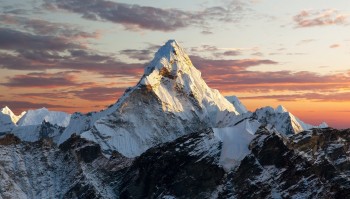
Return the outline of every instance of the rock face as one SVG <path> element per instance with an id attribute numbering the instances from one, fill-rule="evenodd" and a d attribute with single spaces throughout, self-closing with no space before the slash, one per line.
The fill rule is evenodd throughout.
<path id="1" fill-rule="evenodd" d="M 260 128 L 258 135 L 250 144 L 252 152 L 242 160 L 237 168 L 227 173 L 218 163 L 220 153 L 214 153 L 203 155 L 190 153 L 195 147 L 205 142 L 203 138 L 209 138 L 211 133 L 194 134 L 180 138 L 169 144 L 151 149 L 136 159 L 133 165 L 126 175 L 121 190 L 122 198 L 162 198 L 166 197 L 181 198 L 346 198 L 350 195 L 349 162 L 349 131 L 340 131 L 333 129 L 317 129 L 299 134 L 287 140 L 278 134 L 271 132 L 264 128 Z M 220 144 L 212 144 L 211 148 L 217 147 L 221 148 Z"/>
<path id="2" fill-rule="evenodd" d="M 30 142 L 34 142 L 44 138 L 50 138 L 54 141 L 53 142 L 57 143 L 65 128 L 57 125 L 57 124 L 54 125 L 48 122 L 44 121 L 39 125 L 19 126 L 13 129 L 11 133 L 19 138 L 24 141 Z"/>
<path id="3" fill-rule="evenodd" d="M 39 141 L 30 143 L 21 141 L 12 135 L 7 135 L 0 140 L 0 186 L 1 184 L 0 194 L 1 198 L 27 198 L 31 199 L 44 198 L 118 198 L 118 193 L 113 191 L 116 185 L 112 183 L 110 173 L 117 174 L 119 170 L 130 164 L 130 160 L 123 158 L 108 159 L 102 156 L 99 145 L 87 141 L 78 137 L 72 137 L 58 148 L 50 139 L 43 139 Z M 118 178 L 113 178 L 114 182 Z"/>
<path id="4" fill-rule="evenodd" d="M 193 133 L 177 139 L 173 142 L 150 149 L 135 160 L 133 164 L 124 177 L 121 189 L 121 198 L 163 198 L 173 196 L 183 198 L 209 198 L 216 189 L 225 174 L 223 168 L 219 166 L 220 149 L 221 145 L 214 135 L 212 129 L 207 129 L 200 132 Z"/>
<path id="5" fill-rule="evenodd" d="M 350 190 L 349 167 L 342 169 L 350 163 L 348 150 L 349 148 L 349 131 L 340 131 L 332 129 L 315 129 L 315 130 L 299 134 L 295 136 L 290 140 L 283 140 L 279 135 L 265 131 L 260 131 L 258 137 L 251 143 L 252 153 L 244 159 L 238 169 L 229 174 L 226 180 L 233 186 L 229 189 L 226 188 L 222 195 L 224 197 L 233 196 L 239 198 L 345 198 L 350 195 Z"/>
<path id="6" fill-rule="evenodd" d="M 24 142 L 11 135 L 7 135 L 0 140 L 0 182 L 1 186 L 0 197 L 5 198 L 151 198 L 298 198 L 347 198 L 350 193 L 350 157 L 349 153 L 350 141 L 350 130 L 341 131 L 328 128 L 302 132 L 287 139 L 277 133 L 261 127 L 250 144 L 251 152 L 232 171 L 225 171 L 220 162 L 222 143 L 210 128 L 189 134 L 150 149 L 135 159 L 125 157 L 116 151 L 108 158 L 103 155 L 99 145 L 76 136 L 72 137 L 58 147 L 48 137 L 33 143 Z"/>

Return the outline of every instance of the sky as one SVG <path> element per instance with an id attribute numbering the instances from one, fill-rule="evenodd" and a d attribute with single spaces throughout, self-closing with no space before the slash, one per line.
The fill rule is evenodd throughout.
<path id="1" fill-rule="evenodd" d="M 126 89 L 135 85 L 143 74 L 144 67 L 150 62 L 156 50 L 169 39 L 175 39 L 185 48 L 193 63 L 202 73 L 204 79 L 210 87 L 217 89 L 225 96 L 237 95 L 250 111 L 269 105 L 273 107 L 281 104 L 302 120 L 315 125 L 324 121 L 334 128 L 350 128 L 350 1 L 346 0 L 292 0 L 190 0 L 165 1 L 155 0 L 29 0 L 0 0 L 0 107 L 8 106 L 17 114 L 23 111 L 42 107 L 72 113 L 77 111 L 81 112 L 98 111 L 116 102 Z"/>

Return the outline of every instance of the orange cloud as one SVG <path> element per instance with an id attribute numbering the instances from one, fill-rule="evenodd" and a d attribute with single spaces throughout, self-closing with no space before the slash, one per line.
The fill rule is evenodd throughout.
<path id="1" fill-rule="evenodd" d="M 328 47 L 332 48 L 339 48 L 340 46 L 340 44 L 333 44 Z"/>

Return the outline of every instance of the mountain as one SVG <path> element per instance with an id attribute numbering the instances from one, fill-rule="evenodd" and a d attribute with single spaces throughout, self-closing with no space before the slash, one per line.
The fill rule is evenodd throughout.
<path id="1" fill-rule="evenodd" d="M 89 130 L 83 132 L 82 137 L 100 144 L 105 153 L 110 153 L 115 150 L 128 157 L 136 157 L 149 148 L 158 144 L 170 141 L 199 129 L 203 129 L 209 127 L 223 127 L 239 114 L 234 106 L 228 101 L 216 90 L 210 89 L 201 77 L 201 73 L 195 68 L 183 48 L 180 47 L 176 41 L 170 40 L 156 52 L 154 60 L 145 68 L 145 73 L 139 82 L 135 87 L 128 89 L 119 101 L 108 110 L 88 116 L 78 116 L 78 118 L 87 118 L 82 121 L 74 120 L 73 127 L 69 125 L 64 133 L 64 139 L 60 139 L 61 143 L 73 133 L 81 133 L 76 131 L 75 123 L 79 123 L 78 129 Z M 103 117 L 97 119 L 98 114 Z M 95 122 L 91 126 L 91 120 Z"/>
<path id="2" fill-rule="evenodd" d="M 0 110 L 0 134 L 9 132 L 13 130 L 16 126 L 17 121 L 26 113 L 24 111 L 20 116 L 15 115 L 7 106 Z"/>
<path id="3" fill-rule="evenodd" d="M 247 113 L 248 111 L 244 104 L 242 103 L 241 102 L 238 98 L 237 96 L 226 96 L 226 99 L 233 104 L 236 109 L 237 112 L 241 114 Z"/>
<path id="4" fill-rule="evenodd" d="M 41 124 L 35 125 L 18 126 L 14 128 L 10 133 L 16 136 L 20 139 L 20 140 L 30 142 L 35 142 L 45 138 L 47 138 L 51 139 L 54 143 L 58 143 L 60 137 L 65 129 L 65 128 L 56 124 L 52 124 L 49 122 L 43 121 Z"/>
<path id="5" fill-rule="evenodd" d="M 249 146 L 252 152 L 245 156 L 237 168 L 230 171 L 226 171 L 218 165 L 220 153 L 214 148 L 221 146 L 210 140 L 213 134 L 210 130 L 198 132 L 178 139 L 172 143 L 158 146 L 147 151 L 135 160 L 123 179 L 121 190 L 121 198 L 253 198 L 348 198 L 350 191 L 349 169 L 350 161 L 347 150 L 350 145 L 349 139 L 350 132 L 331 129 L 317 129 L 295 135 L 286 140 L 278 134 L 272 133 L 267 129 L 261 127 L 257 133 L 257 137 L 252 140 Z M 211 149 L 212 153 L 195 152 L 197 148 L 203 148 L 203 145 Z"/>
<path id="6" fill-rule="evenodd" d="M 21 119 L 26 112 L 23 112 L 19 115 L 18 116 L 13 113 L 6 105 L 5 107 L 0 110 L 1 113 L 7 115 L 9 115 L 11 119 L 11 121 L 15 124 L 17 123 L 19 119 Z"/>
<path id="7" fill-rule="evenodd" d="M 324 122 L 318 126 L 315 126 L 308 124 L 305 123 L 295 116 L 292 113 L 288 112 L 286 108 L 280 105 L 275 109 L 271 107 L 266 107 L 258 109 L 253 113 L 252 117 L 257 119 L 258 121 L 264 125 L 268 125 L 271 128 L 273 128 L 284 135 L 291 135 L 295 134 L 314 128 L 326 128 L 329 126 Z"/>
<path id="8" fill-rule="evenodd" d="M 0 197 L 5 198 L 239 198 L 347 198 L 350 193 L 350 184 L 349 175 L 350 157 L 348 151 L 350 144 L 349 130 L 337 130 L 329 128 L 302 132 L 285 139 L 280 135 L 272 132 L 265 128 L 258 128 L 256 136 L 249 145 L 250 151 L 233 170 L 226 170 L 221 166 L 220 161 L 222 142 L 216 138 L 214 130 L 208 128 L 182 136 L 170 142 L 161 144 L 151 148 L 136 158 L 127 158 L 116 152 L 109 157 L 104 156 L 99 145 L 74 135 L 58 147 L 53 142 L 45 139 L 30 143 L 22 141 L 10 134 L 0 139 L 0 182 L 1 188 Z"/>
<path id="9" fill-rule="evenodd" d="M 5 124 L 11 124 L 11 132 L 0 133 L 0 198 L 73 198 L 239 198 L 348 198 L 350 194 L 350 153 L 350 131 L 328 128 L 325 123 L 315 126 L 303 122 L 282 106 L 261 108 L 250 113 L 235 95 L 225 98 L 216 90 L 210 89 L 201 77 L 200 73 L 192 64 L 189 58 L 176 41 L 170 40 L 156 53 L 155 57 L 145 69 L 145 73 L 135 87 L 129 88 L 117 102 L 101 112 L 81 113 L 68 114 L 41 109 L 28 111 L 15 125 L 8 110 L 3 112 Z"/>
<path id="10" fill-rule="evenodd" d="M 44 138 L 50 138 L 56 143 L 58 143 L 60 137 L 68 124 L 70 119 L 70 115 L 66 113 L 62 112 L 49 111 L 49 110 L 45 108 L 34 110 L 30 110 L 27 112 L 23 112 L 21 115 L 17 116 L 7 107 L 1 109 L 0 116 L 0 136 L 6 134 L 12 134 L 24 141 L 34 142 Z"/>
<path id="11" fill-rule="evenodd" d="M 69 123 L 71 115 L 63 112 L 51 111 L 45 108 L 40 108 L 42 109 L 30 110 L 29 110 L 22 116 L 18 122 L 18 126 L 23 126 L 38 125 L 42 124 L 43 121 L 49 122 L 52 124 L 56 124 L 59 126 L 66 127 Z"/>

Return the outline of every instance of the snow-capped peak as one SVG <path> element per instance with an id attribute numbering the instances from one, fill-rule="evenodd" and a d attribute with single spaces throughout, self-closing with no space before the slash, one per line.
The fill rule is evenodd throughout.
<path id="1" fill-rule="evenodd" d="M 323 122 L 317 127 L 322 128 L 328 128 L 329 127 L 327 123 L 325 122 Z"/>
<path id="2" fill-rule="evenodd" d="M 284 113 L 289 111 L 284 107 L 285 106 L 280 105 L 278 105 L 276 109 L 275 109 L 277 113 Z"/>
<path id="3" fill-rule="evenodd" d="M 217 90 L 209 88 L 201 76 L 201 72 L 194 67 L 189 57 L 179 43 L 174 40 L 170 40 L 158 50 L 150 64 L 145 69 L 145 73 L 138 84 L 144 86 L 149 90 L 152 90 L 160 99 L 163 103 L 163 109 L 170 111 L 183 112 L 185 108 L 182 103 L 176 96 L 180 93 L 185 94 L 194 99 L 201 108 L 203 108 L 206 115 L 211 117 L 211 121 L 214 126 L 219 122 L 218 119 L 223 119 L 218 112 L 223 111 L 227 111 L 237 115 L 239 114 L 235 107 L 222 96 Z"/>
<path id="4" fill-rule="evenodd" d="M 59 126 L 65 127 L 69 124 L 70 118 L 70 114 L 69 114 L 62 112 L 54 111 L 50 111 L 46 108 L 42 108 L 40 109 L 32 110 L 28 110 L 28 111 L 18 122 L 18 126 L 41 125 L 43 121 L 48 122 L 52 124 L 56 124 Z"/>
<path id="5" fill-rule="evenodd" d="M 22 112 L 19 116 L 15 115 L 12 111 L 8 106 L 6 106 L 0 110 L 0 112 L 4 114 L 4 115 L 8 115 L 11 119 L 11 120 L 15 125 L 17 122 L 26 112 Z"/>
<path id="6" fill-rule="evenodd" d="M 325 123 L 323 123 L 319 126 L 314 126 L 310 124 L 308 124 L 302 121 L 291 113 L 287 111 L 287 109 L 280 105 L 275 109 L 274 108 L 267 106 L 269 107 L 264 107 L 256 110 L 253 114 L 258 120 L 260 122 L 265 125 L 267 125 L 275 129 L 279 132 L 285 135 L 300 133 L 300 132 L 314 128 L 325 128 L 329 126 Z"/>
<path id="7" fill-rule="evenodd" d="M 240 113 L 240 114 L 247 113 L 248 111 L 246 107 L 245 107 L 243 103 L 241 103 L 241 102 L 237 96 L 226 96 L 226 99 L 233 104 L 236 109 L 236 111 Z"/>
<path id="8" fill-rule="evenodd" d="M 2 113 L 7 114 L 12 113 L 13 115 L 13 112 L 8 108 L 10 107 L 6 106 L 5 107 L 1 109 L 1 111 Z"/>
<path id="9" fill-rule="evenodd" d="M 179 45 L 177 41 L 173 40 L 169 40 L 169 41 L 157 51 L 154 58 L 150 64 L 145 68 L 145 76 L 147 76 L 151 74 L 155 69 L 160 71 L 165 69 L 168 70 L 163 72 L 164 74 L 162 75 L 172 75 L 176 76 L 178 71 L 180 70 L 185 73 L 189 71 L 189 68 L 193 66 L 191 61 L 190 59 L 183 48 Z M 169 73 L 170 74 L 165 74 L 165 73 Z M 176 61 L 176 64 L 172 64 L 175 63 Z"/>
<path id="10" fill-rule="evenodd" d="M 210 127 L 225 127 L 239 114 L 234 106 L 223 96 L 217 90 L 209 88 L 201 76 L 201 73 L 193 65 L 190 59 L 178 42 L 171 40 L 159 49 L 154 58 L 145 69 L 145 73 L 139 82 L 134 88 L 128 89 L 121 99 L 112 107 L 112 111 L 95 121 L 90 129 L 80 128 L 86 132 L 82 132 L 82 137 L 95 142 L 99 143 L 104 151 L 110 151 L 115 150 L 128 157 L 135 157 L 154 145 L 170 141 L 199 129 Z M 73 128 L 69 125 L 60 140 L 60 144 L 71 135 Z M 90 122 L 90 117 L 86 117 Z"/>
<path id="11" fill-rule="evenodd" d="M 140 84 L 148 86 L 157 86 L 162 78 L 165 77 L 173 79 L 176 79 L 179 73 L 184 74 L 195 75 L 200 78 L 201 74 L 198 70 L 192 72 L 190 69 L 193 65 L 189 57 L 186 53 L 184 49 L 174 40 L 170 40 L 157 51 L 154 58 L 151 62 L 145 69 L 144 75 L 140 82 Z"/>

